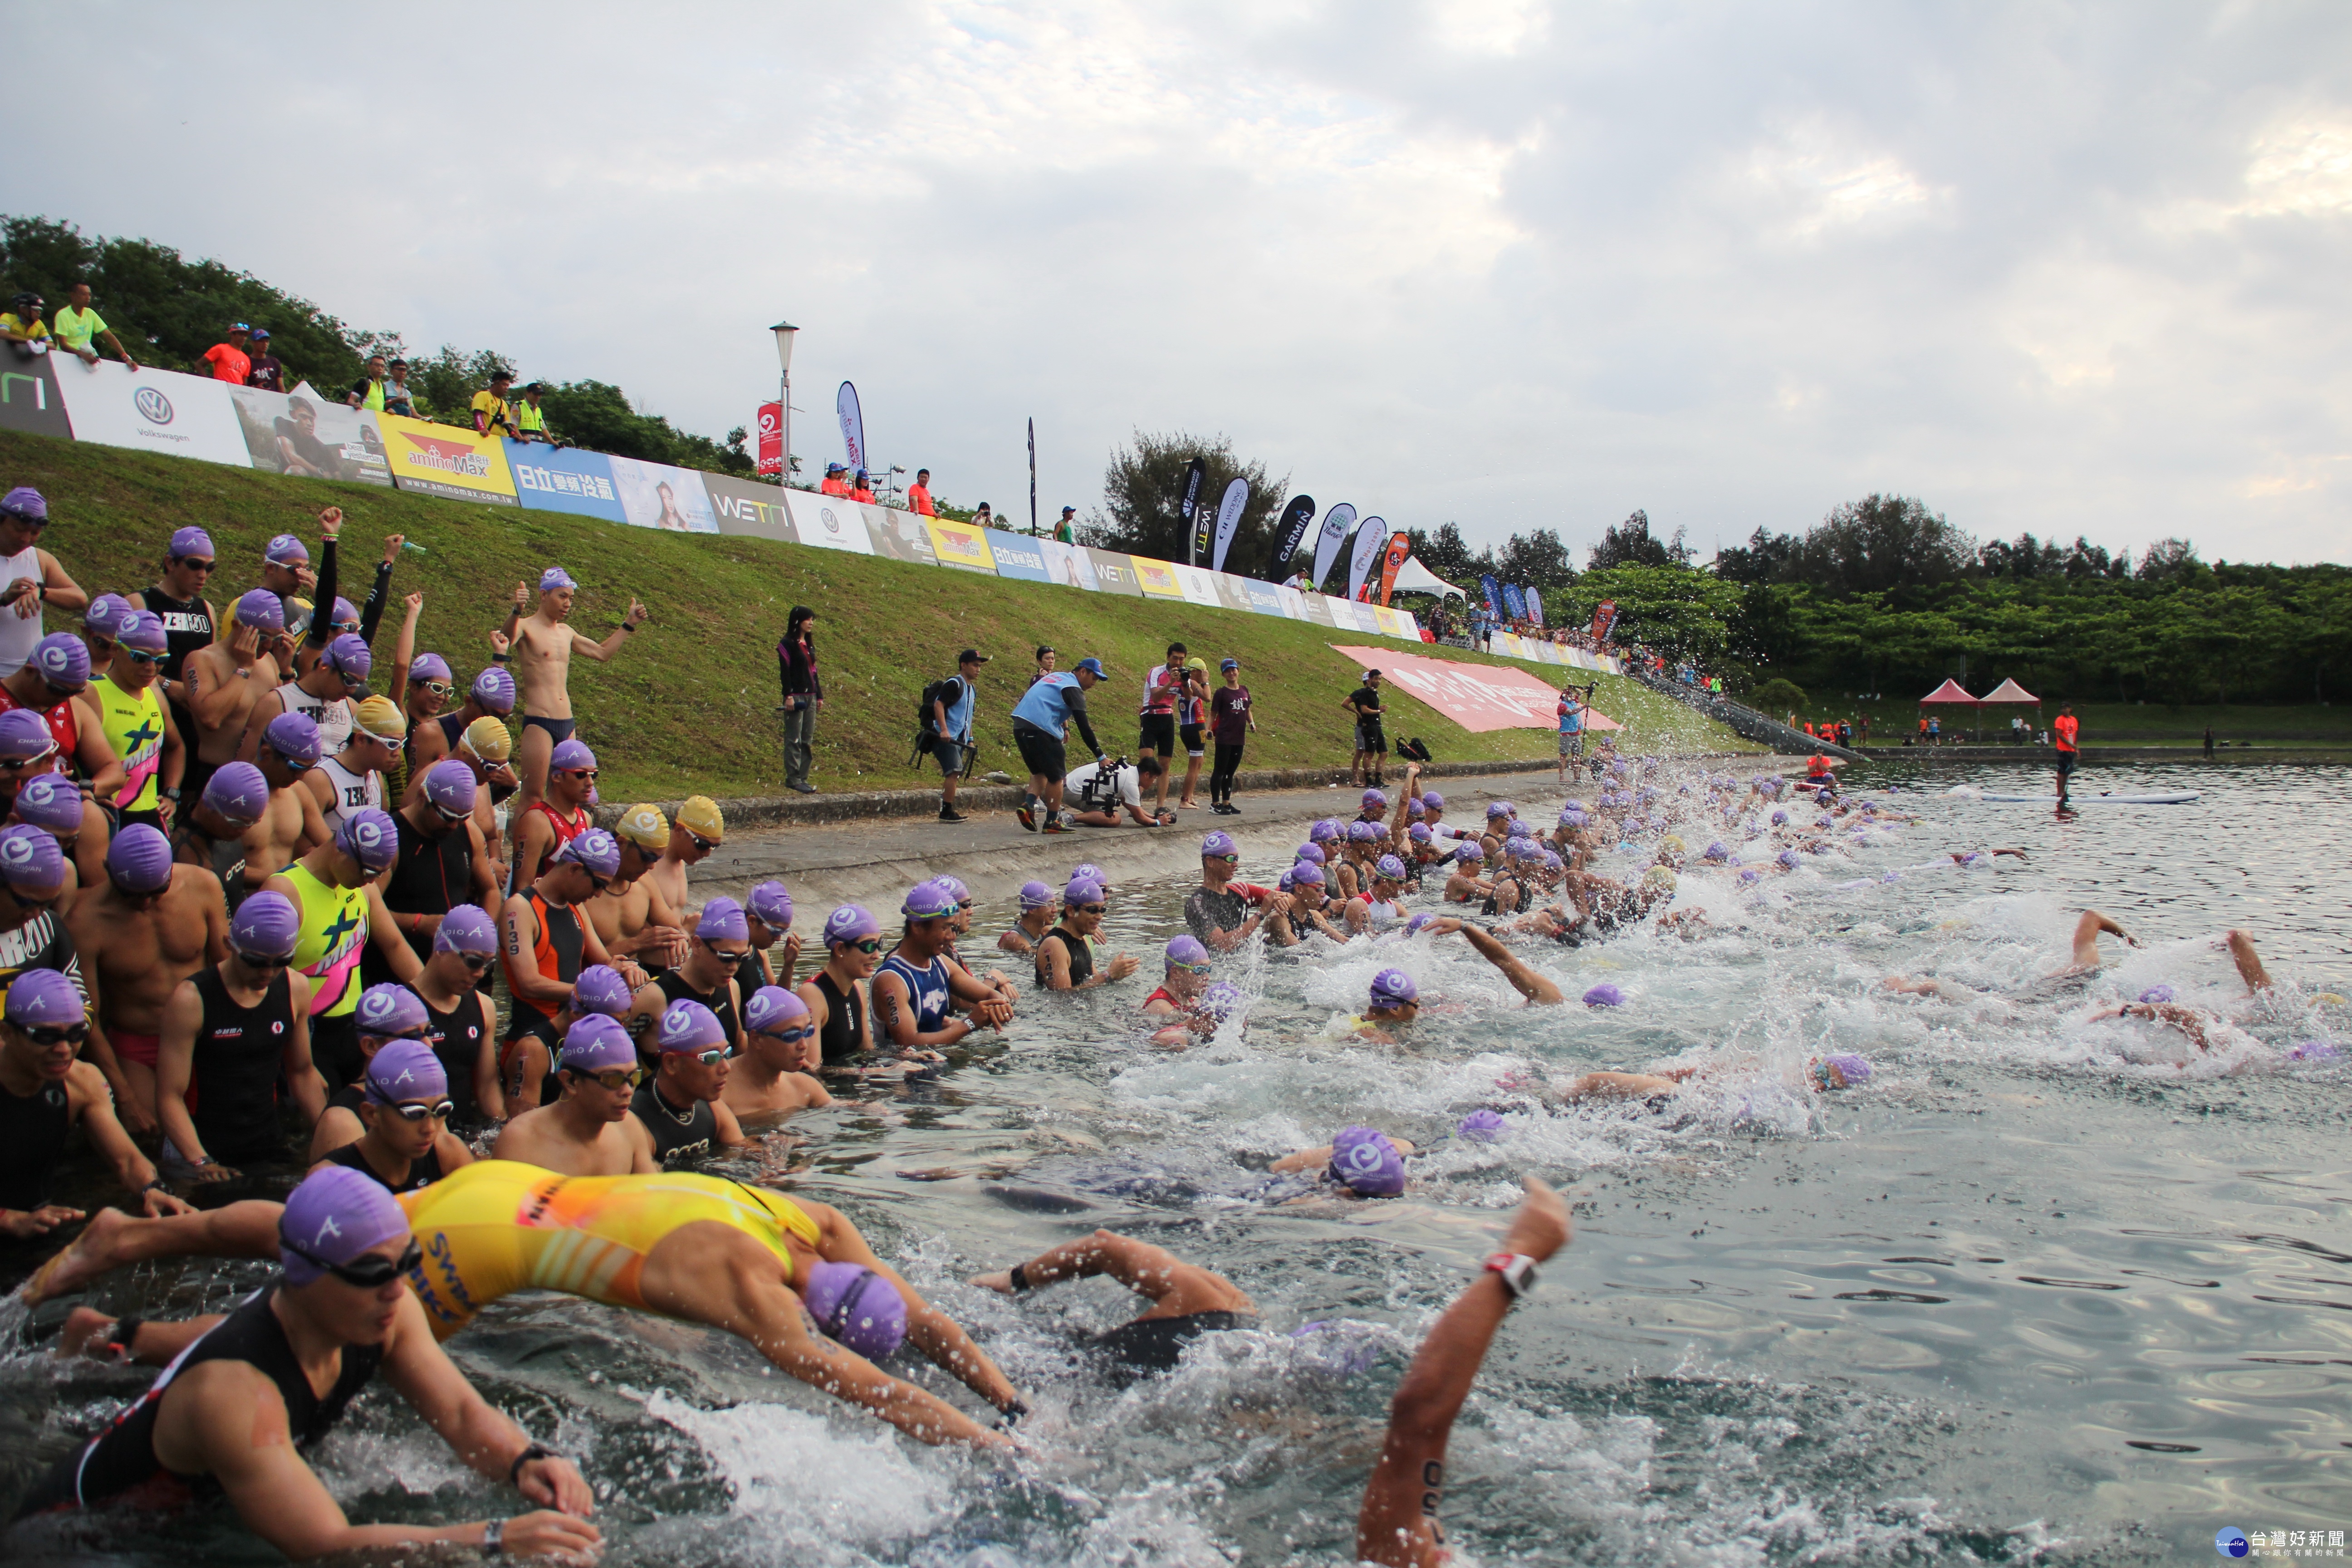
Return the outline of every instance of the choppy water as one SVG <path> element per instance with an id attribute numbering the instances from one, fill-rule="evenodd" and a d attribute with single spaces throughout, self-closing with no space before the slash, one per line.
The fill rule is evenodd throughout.
<path id="1" fill-rule="evenodd" d="M 551 1298 L 509 1300 L 452 1347 L 491 1396 L 577 1456 L 603 1496 L 610 1562 L 661 1563 L 1318 1563 L 1342 1561 L 1389 1395 L 1423 1329 L 1458 1289 L 1533 1171 L 1577 1196 L 1579 1237 L 1501 1333 L 1454 1436 L 1447 1522 L 1464 1562 L 1690 1564 L 2189 1561 L 2211 1552 L 2214 1531 L 2352 1527 L 2352 1229 L 2345 1067 L 2289 1064 L 2285 1047 L 2315 1037 L 2351 1044 L 2352 774 L 2333 768 L 2102 770 L 2099 787 L 2203 788 L 2195 807 L 2085 806 L 2076 817 L 1906 793 L 1928 822 L 1869 837 L 1748 896 L 1686 877 L 1716 928 L 1696 942 L 1641 932 L 1599 947 L 1529 954 L 1573 996 L 1605 977 L 1629 993 L 1620 1011 L 1526 1010 L 1456 938 L 1234 963 L 1254 1006 L 1213 1044 L 1173 1057 L 1145 1046 L 1132 1012 L 1150 981 L 1024 1005 L 1016 1028 L 929 1086 L 798 1120 L 810 1166 L 793 1184 L 844 1208 L 1031 1394 L 1030 1457 L 1012 1464 L 918 1447 L 784 1380 L 725 1336 Z M 1115 1393 L 1071 1364 L 1068 1331 L 1132 1315 L 1125 1294 L 1102 1280 L 1011 1303 L 959 1282 L 1099 1225 L 1147 1236 L 1229 1275 L 1264 1308 L 1265 1331 L 1212 1337 L 1175 1375 Z M 366 1517 L 473 1517 L 510 1509 L 379 1393 L 322 1452 L 330 1484 Z M 138 1377 L 17 1356 L 0 1367 L 0 1457 L 13 1483 L 141 1384 Z M 1262 1166 L 1354 1121 L 1432 1144 L 1404 1200 L 1276 1204 Z M 1499 1084 L 1712 1055 L 1737 1065 L 1664 1114 L 1619 1108 L 1549 1109 Z M 1346 1044 L 1328 1026 L 1391 963 L 1446 1001 L 1405 1049 Z M 234 1529 L 201 1521 L 81 1538 L 90 1562 L 273 1561 Z M 2032 1000 L 2088 901 L 2143 939 L 2077 994 Z M 96 1300 L 157 1311 L 219 1303 L 255 1270 L 203 1265 L 120 1276 Z M 2231 1018 L 2203 1056 L 2173 1033 L 2084 1017 L 2159 982 Z M 1113 945 L 1149 954 L 1175 930 L 1181 888 L 1120 889 Z M 1866 1088 L 1823 1099 L 1795 1087 L 1801 1064 L 1827 1049 L 1863 1052 L 1879 1069 Z M 2250 1003 L 2217 941 L 2233 924 L 2252 932 L 2280 984 Z M 1892 997 L 1874 987 L 1894 972 L 1937 974 L 1978 991 L 1974 1003 Z M 2024 847 L 2031 863 L 1883 875 L 1954 848 Z M 1448 1140 L 1463 1113 L 1505 1107 L 1510 1131 L 1493 1146 Z M 898 1172 L 942 1166 L 1002 1173 L 919 1184 Z M 1293 1340 L 1297 1324 L 1337 1319 L 1359 1338 Z M 2014 769 L 1922 779 L 2015 787 Z"/>

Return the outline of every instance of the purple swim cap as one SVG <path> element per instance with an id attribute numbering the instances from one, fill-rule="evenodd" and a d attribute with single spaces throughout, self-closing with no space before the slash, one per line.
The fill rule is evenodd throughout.
<path id="1" fill-rule="evenodd" d="M 1299 885 L 1321 887 L 1327 884 L 1327 877 L 1322 867 L 1311 862 L 1302 861 L 1294 866 L 1289 874 L 1295 886 Z"/>
<path id="2" fill-rule="evenodd" d="M 1379 1011 L 1391 1010 L 1402 1005 L 1418 1002 L 1417 987 L 1412 978 L 1402 971 L 1391 968 L 1383 970 L 1377 973 L 1370 984 L 1369 1010 Z"/>
<path id="3" fill-rule="evenodd" d="M 493 665 L 481 670 L 469 689 L 470 698 L 487 713 L 503 718 L 510 713 L 517 700 L 517 689 L 511 673 L 502 666 Z"/>
<path id="4" fill-rule="evenodd" d="M 554 748 L 550 760 L 551 772 L 582 772 L 597 769 L 597 763 L 593 753 L 586 744 L 575 737 L 567 739 Z"/>
<path id="5" fill-rule="evenodd" d="M 338 850 L 352 857 L 367 875 L 373 878 L 391 866 L 398 857 L 398 832 L 392 817 L 378 808 L 364 808 L 345 817 L 336 829 L 334 843 Z"/>
<path id="6" fill-rule="evenodd" d="M 326 647 L 321 656 L 321 663 L 327 666 L 351 688 L 364 690 L 372 669 L 372 653 L 367 644 L 355 634 L 344 633 L 334 637 Z"/>
<path id="7" fill-rule="evenodd" d="M 409 1100 L 435 1100 L 448 1095 L 446 1071 L 428 1044 L 418 1040 L 397 1039 L 385 1042 L 369 1061 L 366 1076 L 365 1098 L 386 1105 Z"/>
<path id="8" fill-rule="evenodd" d="M 387 982 L 368 987 L 360 998 L 354 1014 L 362 1035 L 383 1037 L 403 1035 L 429 1027 L 431 1018 L 421 998 L 404 984 Z"/>
<path id="9" fill-rule="evenodd" d="M 39 759 L 57 750 L 57 741 L 41 714 L 34 710 L 16 708 L 0 713 L 0 757 L 12 762 L 26 763 Z"/>
<path id="10" fill-rule="evenodd" d="M 539 591 L 543 593 L 567 589 L 577 589 L 578 584 L 566 570 L 559 565 L 551 565 L 544 569 L 539 581 Z"/>
<path id="11" fill-rule="evenodd" d="M 87 685 L 90 675 L 90 661 L 87 644 L 76 634 L 60 632 L 40 638 L 27 662 L 53 689 L 68 692 L 79 691 Z"/>
<path id="12" fill-rule="evenodd" d="M 753 1033 L 768 1033 L 810 1016 L 808 1006 L 792 991 L 779 986 L 761 986 L 744 1004 L 745 1028 Z"/>
<path id="13" fill-rule="evenodd" d="M 1382 837 L 1377 825 L 1359 820 L 1349 824 L 1345 831 L 1346 840 L 1350 843 L 1366 843 L 1376 842 Z"/>
<path id="14" fill-rule="evenodd" d="M 272 538 L 265 548 L 265 561 L 270 563 L 282 565 L 305 564 L 310 562 L 310 554 L 304 542 L 293 534 L 281 534 Z"/>
<path id="15" fill-rule="evenodd" d="M 2288 1052 L 2289 1059 L 2304 1062 L 2324 1062 L 2339 1060 L 2342 1055 L 2341 1049 L 2330 1041 L 2314 1039 L 2297 1043 Z"/>
<path id="16" fill-rule="evenodd" d="M 1205 946 L 1195 938 L 1188 934 L 1175 936 L 1165 948 L 1165 966 L 1171 969 L 1181 966 L 1205 966 L 1212 961 Z"/>
<path id="17" fill-rule="evenodd" d="M 1461 842 L 1454 853 L 1458 864 L 1482 863 L 1485 858 L 1485 853 L 1479 842 L 1474 839 L 1468 839 Z"/>
<path id="18" fill-rule="evenodd" d="M 621 852 L 619 841 L 607 830 L 591 827 L 579 834 L 561 847 L 553 858 L 556 861 L 578 864 L 595 877 L 608 879 L 616 876 L 620 868 Z"/>
<path id="19" fill-rule="evenodd" d="M 1836 1053 L 1823 1057 L 1822 1061 L 1824 1068 L 1833 1068 L 1847 1087 L 1853 1087 L 1868 1080 L 1873 1075 L 1874 1069 L 1871 1063 L 1861 1056 L 1851 1053 Z"/>
<path id="20" fill-rule="evenodd" d="M 1794 848 L 1783 848 L 1776 858 L 1776 862 L 1785 868 L 1795 868 L 1800 863 L 1800 858 Z"/>
<path id="21" fill-rule="evenodd" d="M 205 557 L 216 557 L 215 547 L 207 532 L 199 526 L 184 526 L 173 532 L 166 552 L 173 558 Z"/>
<path id="22" fill-rule="evenodd" d="M 949 917 L 956 913 L 958 901 L 950 890 L 935 881 L 927 881 L 914 886 L 902 903 L 901 913 L 909 920 L 927 920 Z"/>
<path id="23" fill-rule="evenodd" d="M 1374 875 L 1380 879 L 1401 882 L 1407 878 L 1407 868 L 1402 859 L 1392 854 L 1381 856 L 1373 868 Z"/>
<path id="24" fill-rule="evenodd" d="M 46 500 L 37 489 L 26 486 L 19 486 L 12 489 L 0 498 L 0 512 L 26 521 L 46 521 L 49 515 Z"/>
<path id="25" fill-rule="evenodd" d="M 1393 1142 L 1384 1134 L 1372 1129 L 1354 1125 L 1342 1131 L 1334 1138 L 1328 1175 L 1361 1197 L 1398 1196 L 1405 1188 L 1404 1161 Z"/>
<path id="26" fill-rule="evenodd" d="M 1221 830 L 1213 830 L 1202 838 L 1200 852 L 1202 857 L 1217 856 L 1236 853 L 1235 844 L 1229 835 Z"/>
<path id="27" fill-rule="evenodd" d="M 1753 883 L 1760 880 L 1761 873 L 1753 868 L 1742 868 L 1738 873 L 1739 879 L 1744 883 Z"/>
<path id="28" fill-rule="evenodd" d="M 29 824 L 21 824 L 0 832 L 0 878 L 10 889 L 46 889 L 61 888 L 65 879 L 65 858 L 56 837 L 43 827 Z"/>
<path id="29" fill-rule="evenodd" d="M 1097 864 L 1082 862 L 1072 869 L 1071 879 L 1086 879 L 1099 884 L 1106 895 L 1112 890 L 1107 875 Z"/>
<path id="30" fill-rule="evenodd" d="M 664 1053 L 695 1051 L 729 1044 L 725 1028 L 709 1007 L 689 998 L 672 1002 L 659 1018 L 656 1038 L 657 1048 Z"/>
<path id="31" fill-rule="evenodd" d="M 85 1020 L 85 1004 L 81 992 L 70 978 L 57 971 L 37 969 L 22 971 L 9 985 L 4 1012 L 8 1025 L 21 1030 L 44 1027 L 68 1028 Z"/>
<path id="32" fill-rule="evenodd" d="M 1315 822 L 1310 828 L 1309 842 L 1319 845 L 1338 840 L 1342 836 L 1340 826 L 1329 818 Z"/>
<path id="33" fill-rule="evenodd" d="M 617 1020 L 628 1015 L 634 1000 L 632 990 L 617 971 L 606 964 L 592 964 L 581 970 L 566 1005 L 576 1018 L 598 1014 Z"/>
<path id="34" fill-rule="evenodd" d="M 961 879 L 950 874 L 941 874 L 931 880 L 948 890 L 960 905 L 971 898 L 969 888 Z"/>
<path id="35" fill-rule="evenodd" d="M 1425 824 L 1416 822 L 1410 825 L 1408 831 L 1408 840 L 1416 845 L 1425 845 L 1433 842 L 1433 835 Z"/>
<path id="36" fill-rule="evenodd" d="M 1099 882 L 1089 878 L 1078 877 L 1073 879 L 1065 889 L 1063 900 L 1065 907 L 1072 907 L 1103 902 L 1107 894 Z"/>
<path id="37" fill-rule="evenodd" d="M 1221 1021 L 1246 1004 L 1247 995 L 1232 983 L 1220 981 L 1205 988 L 1196 1003 L 1196 1009 Z"/>
<path id="38" fill-rule="evenodd" d="M 823 1261 L 812 1265 L 799 1283 L 805 1307 L 827 1336 L 871 1362 L 885 1359 L 898 1349 L 907 1331 L 907 1309 L 903 1299 L 891 1282 L 872 1269 L 857 1264 Z"/>
<path id="39" fill-rule="evenodd" d="M 1435 913 L 1424 911 L 1413 915 L 1408 921 L 1404 929 L 1408 936 L 1415 934 L 1439 918 Z"/>
<path id="40" fill-rule="evenodd" d="M 414 683 L 428 680 L 451 681 L 453 678 L 451 669 L 446 661 L 438 653 L 428 652 L 417 654 L 412 661 L 408 676 L 409 682 Z"/>
<path id="41" fill-rule="evenodd" d="M 593 1073 L 616 1068 L 630 1068 L 638 1065 L 636 1047 L 626 1030 L 615 1018 L 600 1012 L 577 1017 L 565 1032 L 559 1064 L 563 1068 Z"/>
<path id="42" fill-rule="evenodd" d="M 473 770 L 462 761 L 450 757 L 444 757 L 428 770 L 425 776 L 425 794 L 429 803 L 454 821 L 471 814 L 475 804 L 478 784 Z"/>
<path id="43" fill-rule="evenodd" d="M 250 763 L 234 762 L 222 765 L 205 784 L 202 803 L 230 822 L 250 824 L 258 821 L 267 809 L 270 789 L 258 767 Z"/>
<path id="44" fill-rule="evenodd" d="M 241 595 L 234 607 L 233 617 L 237 624 L 273 635 L 285 631 L 285 611 L 282 598 L 268 590 L 256 588 Z"/>
<path id="45" fill-rule="evenodd" d="M 1042 881 L 1034 879 L 1024 883 L 1019 893 L 1019 906 L 1024 912 L 1052 906 L 1055 901 L 1052 890 Z"/>
<path id="46" fill-rule="evenodd" d="M 1594 985 L 1583 994 L 1581 1000 L 1589 1007 L 1615 1007 L 1622 1005 L 1625 999 L 1622 991 L 1612 983 L 1603 982 Z"/>
<path id="47" fill-rule="evenodd" d="M 495 953 L 499 948 L 496 923 L 485 910 L 469 902 L 452 906 L 443 916 L 434 939 L 433 951 L 478 954 Z"/>
<path id="48" fill-rule="evenodd" d="M 54 834 L 72 834 L 79 830 L 84 819 L 84 803 L 73 784 L 57 774 L 44 774 L 26 781 L 19 789 L 16 801 L 16 814 L 26 824 L 37 826 Z"/>
<path id="49" fill-rule="evenodd" d="M 289 710 L 271 720 L 265 728 L 262 739 L 280 758 L 291 764 L 315 764 L 321 755 L 321 743 L 318 725 L 307 714 Z"/>
<path id="50" fill-rule="evenodd" d="M 852 942 L 881 936 L 881 927 L 877 918 L 864 907 L 848 903 L 834 910 L 823 925 L 822 941 L 828 949 L 844 942 Z"/>
<path id="51" fill-rule="evenodd" d="M 134 823 L 122 829 L 110 845 L 104 860 L 110 879 L 119 890 L 137 898 L 160 893 L 169 888 L 173 876 L 173 854 L 168 838 L 157 828 L 147 824 Z"/>
<path id="52" fill-rule="evenodd" d="M 1790 820 L 1788 813 L 1784 810 L 1776 810 L 1769 818 L 1771 825 L 1775 826 L 1786 826 Z"/>
<path id="53" fill-rule="evenodd" d="M 709 941 L 726 939 L 749 940 L 748 921 L 742 907 L 732 899 L 718 895 L 705 904 L 697 923 L 695 934 L 698 939 Z"/>
<path id="54" fill-rule="evenodd" d="M 160 657 L 168 653 L 169 640 L 160 617 L 142 609 L 126 608 L 118 620 L 114 637 L 121 646 L 133 651 Z"/>
<path id="55" fill-rule="evenodd" d="M 237 952 L 264 958 L 287 959 L 293 955 L 300 939 L 301 915 L 291 900 L 275 890 L 264 889 L 253 892 L 242 900 L 230 919 L 230 946 Z"/>
<path id="56" fill-rule="evenodd" d="M 1296 884 L 1295 869 L 1286 869 L 1278 876 L 1276 883 L 1276 890 L 1286 893 L 1292 891 Z"/>
<path id="57" fill-rule="evenodd" d="M 1457 1135 L 1465 1140 L 1483 1142 L 1495 1141 L 1507 1130 L 1507 1124 L 1500 1114 L 1491 1109 L 1483 1108 L 1470 1113 L 1458 1124 Z"/>
<path id="58" fill-rule="evenodd" d="M 2176 994 L 2175 989 L 2168 984 L 2158 984 L 2148 988 L 2139 994 L 2137 1002 L 2144 1005 L 2166 1004 L 2174 1001 Z"/>
<path id="59" fill-rule="evenodd" d="M 1424 810 L 1433 812 L 1442 812 L 1445 803 L 1442 795 L 1434 791 L 1424 792 L 1420 799 Z"/>
<path id="60" fill-rule="evenodd" d="M 299 1289 L 325 1277 L 325 1265 L 344 1265 L 384 1244 L 411 1235 L 408 1218 L 387 1187 L 372 1176 L 341 1165 L 326 1165 L 306 1178 L 289 1196 L 279 1222 L 279 1255 L 288 1284 Z"/>
<path id="61" fill-rule="evenodd" d="M 1497 817 L 1507 817 L 1512 815 L 1513 807 L 1509 802 L 1502 800 L 1491 801 L 1486 806 L 1485 814 L 1489 822 Z"/>
<path id="62" fill-rule="evenodd" d="M 1360 803 L 1363 807 L 1387 806 L 1387 798 L 1382 791 L 1377 788 L 1368 788 L 1362 793 Z"/>
<path id="63" fill-rule="evenodd" d="M 1719 862 L 1728 860 L 1730 852 L 1728 847 L 1720 841 L 1712 841 L 1702 853 L 1702 858 L 1706 860 Z"/>
<path id="64" fill-rule="evenodd" d="M 117 638 L 122 616 L 135 608 L 130 601 L 118 594 L 105 593 L 93 599 L 84 613 L 85 627 L 90 632 L 110 639 Z"/>
<path id="65" fill-rule="evenodd" d="M 333 602 L 330 621 L 331 626 L 356 626 L 361 618 L 358 610 L 347 598 L 338 595 Z"/>
<path id="66" fill-rule="evenodd" d="M 784 883 L 773 879 L 756 884 L 749 892 L 745 905 L 748 915 L 776 931 L 789 930 L 794 917 L 793 902 Z"/>
<path id="67" fill-rule="evenodd" d="M 1320 844 L 1310 842 L 1300 846 L 1297 853 L 1297 860 L 1321 866 L 1328 864 L 1328 858 Z"/>
<path id="68" fill-rule="evenodd" d="M 1425 815 L 1425 810 L 1417 799 L 1407 797 L 1403 807 L 1405 817 L 1410 822 L 1417 821 Z"/>

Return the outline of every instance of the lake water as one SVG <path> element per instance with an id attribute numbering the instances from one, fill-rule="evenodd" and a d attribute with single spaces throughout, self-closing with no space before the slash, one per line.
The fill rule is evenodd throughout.
<path id="1" fill-rule="evenodd" d="M 1918 773 L 1876 765 L 1924 823 L 1867 837 L 1749 893 L 1695 874 L 1682 887 L 1713 923 L 1695 942 L 1653 933 L 1528 954 L 1573 997 L 1604 978 L 1626 991 L 1623 1008 L 1528 1010 L 1457 938 L 1358 943 L 1230 964 L 1254 1002 L 1243 1025 L 1181 1056 L 1152 1051 L 1134 1024 L 1146 977 L 1079 998 L 1025 999 L 1017 1026 L 939 1080 L 797 1121 L 808 1168 L 784 1184 L 832 1203 L 988 1348 L 1036 1406 L 1017 1463 L 923 1448 L 789 1383 L 726 1336 L 551 1297 L 509 1299 L 451 1347 L 489 1394 L 581 1461 L 602 1496 L 609 1563 L 979 1565 L 1342 1563 L 1389 1396 L 1423 1329 L 1487 1251 L 1530 1171 L 1574 1195 L 1579 1235 L 1500 1333 L 1454 1436 L 1445 1519 L 1463 1562 L 1693 1564 L 2192 1562 L 2218 1531 L 2352 1529 L 2352 1235 L 2346 1067 L 2289 1062 L 2297 1041 L 2352 1042 L 2352 772 L 2319 767 L 2101 769 L 2088 789 L 2202 789 L 2194 806 L 2084 805 L 2076 817 L 1941 795 L 1953 783 L 2017 788 L 2019 769 Z M 1264 1309 L 1264 1331 L 1210 1337 L 1175 1374 L 1115 1392 L 1072 1361 L 1071 1331 L 1123 1321 L 1135 1304 L 1105 1280 L 1006 1301 L 960 1282 L 1100 1225 L 1150 1237 L 1231 1277 Z M 380 1392 L 321 1450 L 320 1469 L 365 1517 L 466 1518 L 512 1510 Z M 144 1381 L 22 1353 L 0 1364 L 0 1462 L 15 1486 Z M 1360 1121 L 1422 1142 L 1412 1192 L 1388 1203 L 1283 1202 L 1264 1164 Z M 1664 1110 L 1545 1105 L 1511 1086 L 1672 1059 L 1724 1064 Z M 233 1527 L 197 1521 L 77 1537 L 78 1563 L 274 1562 Z M 247 1265 L 147 1266 L 103 1283 L 95 1301 L 161 1314 L 218 1305 L 263 1275 Z M 1367 1047 L 1330 1027 L 1391 963 L 1443 1002 L 1403 1047 Z M 2141 938 L 2076 991 L 2040 989 L 2087 902 Z M 2175 1030 L 2085 1016 L 2159 983 L 2227 1019 L 2201 1054 Z M 1111 945 L 1155 957 L 1180 918 L 1178 886 L 1119 889 Z M 1808 1058 L 1858 1051 L 1878 1069 L 1865 1088 L 1822 1097 L 1799 1086 Z M 2250 1000 L 2219 945 L 2229 926 L 2251 931 L 2278 984 Z M 1964 1001 L 1891 996 L 1877 983 L 1895 972 L 1952 981 Z M 1946 849 L 2024 847 L 2029 861 L 1917 870 Z M 1503 1108 L 1509 1131 L 1489 1145 L 1448 1137 L 1478 1105 Z M 971 950 L 985 951 L 1010 909 L 992 898 Z M 898 1173 L 943 1167 L 981 1173 L 917 1184 Z M 1521 805 L 1544 827 L 1564 791 Z M 1685 822 L 1693 848 L 1730 833 Z"/>

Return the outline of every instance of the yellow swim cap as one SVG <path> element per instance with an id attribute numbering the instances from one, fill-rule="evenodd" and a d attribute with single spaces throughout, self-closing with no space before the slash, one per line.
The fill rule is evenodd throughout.
<path id="1" fill-rule="evenodd" d="M 717 804 L 706 795 L 689 796 L 681 803 L 677 817 L 677 825 L 700 837 L 716 842 L 724 839 L 724 818 Z"/>
<path id="2" fill-rule="evenodd" d="M 1680 856 L 1686 852 L 1685 842 L 1678 836 L 1669 834 L 1661 840 L 1661 847 Z"/>
<path id="3" fill-rule="evenodd" d="M 667 847 L 669 829 L 667 819 L 656 805 L 639 804 L 630 806 L 614 826 L 614 831 L 622 838 L 657 854 Z"/>
<path id="4" fill-rule="evenodd" d="M 406 717 L 396 703 L 384 695 L 375 694 L 366 698 L 352 708 L 354 726 L 373 738 L 390 743 L 396 743 L 406 736 L 408 726 Z"/>
<path id="5" fill-rule="evenodd" d="M 462 742 L 473 755 L 486 763 L 498 763 L 509 761 L 512 753 L 512 737 L 502 720 L 487 715 L 473 721 L 463 733 Z"/>
<path id="6" fill-rule="evenodd" d="M 1191 658 L 1185 667 L 1189 670 L 1206 672 L 1207 668 L 1206 663 L 1201 657 Z"/>
<path id="7" fill-rule="evenodd" d="M 1643 874 L 1643 885 L 1669 892 L 1675 891 L 1678 885 L 1678 879 L 1675 872 L 1664 866 L 1653 866 Z"/>

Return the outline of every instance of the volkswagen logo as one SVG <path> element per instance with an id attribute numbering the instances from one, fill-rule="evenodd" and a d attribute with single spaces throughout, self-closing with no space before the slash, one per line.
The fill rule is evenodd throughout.
<path id="1" fill-rule="evenodd" d="M 820 508 L 820 514 L 823 524 L 828 532 L 837 534 L 841 531 L 841 524 L 831 508 Z"/>
<path id="2" fill-rule="evenodd" d="M 141 416 L 152 424 L 161 426 L 170 424 L 174 416 L 173 405 L 163 391 L 152 386 L 142 386 L 134 393 L 134 405 Z"/>

